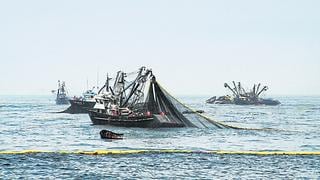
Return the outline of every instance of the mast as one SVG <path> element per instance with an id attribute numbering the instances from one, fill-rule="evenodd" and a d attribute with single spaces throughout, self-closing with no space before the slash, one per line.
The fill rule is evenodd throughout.
<path id="1" fill-rule="evenodd" d="M 99 89 L 98 94 L 100 94 L 102 92 L 105 87 L 107 93 L 108 92 L 109 92 L 110 89 L 112 93 L 114 96 L 114 94 L 111 87 L 110 86 L 110 80 L 113 79 L 109 77 L 107 72 L 107 78 L 105 84 Z"/>
<path id="2" fill-rule="evenodd" d="M 87 88 L 86 86 L 86 91 L 89 89 L 88 84 L 88 78 L 87 76 L 86 82 Z"/>
<path id="3" fill-rule="evenodd" d="M 225 82 L 224 87 L 227 88 L 232 91 L 233 95 L 237 96 L 235 95 L 237 95 L 235 91 L 226 83 Z"/>
<path id="4" fill-rule="evenodd" d="M 124 77 L 125 73 L 123 72 L 122 72 L 118 82 L 119 85 L 120 83 L 119 87 L 120 85 L 119 89 L 120 97 L 119 104 L 121 107 L 125 93 L 123 90 L 124 90 L 124 81 L 125 81 Z"/>
<path id="5" fill-rule="evenodd" d="M 234 89 L 236 93 L 237 96 L 239 96 L 239 91 L 238 93 L 237 87 L 235 81 L 232 81 L 233 85 L 234 85 Z"/>
<path id="6" fill-rule="evenodd" d="M 114 88 L 113 88 L 116 92 L 116 86 L 118 82 L 119 74 L 120 76 L 121 71 L 118 71 L 116 76 L 114 84 Z"/>
<path id="7" fill-rule="evenodd" d="M 265 91 L 269 88 L 266 86 L 265 85 L 257 95 L 257 97 L 264 91 Z"/>
<path id="8" fill-rule="evenodd" d="M 60 80 L 58 80 L 58 86 L 57 97 L 57 99 L 60 93 Z"/>
<path id="9" fill-rule="evenodd" d="M 107 72 L 106 88 L 106 92 L 109 92 L 109 80 L 111 80 L 111 77 L 110 79 Z"/>
<path id="10" fill-rule="evenodd" d="M 259 83 L 256 90 L 255 95 L 259 92 L 260 87 L 261 83 Z"/>
<path id="11" fill-rule="evenodd" d="M 143 68 L 140 68 L 139 72 L 136 78 L 132 84 L 129 86 L 132 86 L 130 93 L 129 93 L 127 98 L 123 104 L 121 105 L 123 106 L 127 105 L 131 97 L 134 97 L 131 99 L 133 99 L 131 103 L 133 103 L 139 99 L 140 96 L 141 98 L 141 89 L 145 87 L 144 86 L 147 80 L 146 78 L 151 74 L 152 74 L 152 71 L 150 70 L 145 71 L 145 67 L 141 67 Z"/>
<path id="12" fill-rule="evenodd" d="M 97 83 L 96 86 L 98 90 L 99 88 L 99 70 L 98 68 L 97 75 Z M 108 76 L 108 75 L 107 74 L 107 76 Z"/>
<path id="13" fill-rule="evenodd" d="M 241 83 L 239 81 L 238 84 L 238 89 L 239 95 L 243 94 L 240 92 L 242 91 L 241 87 Z"/>

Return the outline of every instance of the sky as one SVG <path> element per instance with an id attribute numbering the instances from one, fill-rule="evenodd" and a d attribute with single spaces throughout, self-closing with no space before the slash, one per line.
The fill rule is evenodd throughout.
<path id="1" fill-rule="evenodd" d="M 245 87 L 252 87 L 253 83 L 261 83 L 269 86 L 268 95 L 320 95 L 320 1 L 302 0 L 218 0 L 153 0 L 121 0 L 117 1 L 99 0 L 84 1 L 78 0 L 58 0 L 52 1 L 38 0 L 20 1 L 16 0 L 0 1 L 0 94 L 29 95 L 48 95 L 52 89 L 57 89 L 57 80 L 64 80 L 71 95 L 79 94 L 85 90 L 88 78 L 90 86 L 94 86 L 99 78 L 99 84 L 103 84 L 107 73 L 113 75 L 119 70 L 131 72 L 142 66 L 151 67 L 159 82 L 173 95 L 224 95 L 227 91 L 223 86 L 224 82 L 241 81 Z"/>

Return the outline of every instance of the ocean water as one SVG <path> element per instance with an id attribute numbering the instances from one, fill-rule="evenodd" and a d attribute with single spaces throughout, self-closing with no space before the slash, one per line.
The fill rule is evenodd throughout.
<path id="1" fill-rule="evenodd" d="M 96 125 L 92 125 L 88 115 L 84 114 L 75 115 L 55 113 L 65 109 L 69 106 L 55 106 L 54 98 L 49 96 L 0 96 L 0 151 L 17 151 L 33 149 L 37 150 L 60 151 L 128 150 L 149 149 L 153 150 L 168 149 L 176 149 L 198 151 L 220 150 L 237 151 L 320 151 L 320 97 L 276 97 L 283 103 L 279 106 L 246 106 L 224 105 L 211 105 L 203 102 L 209 97 L 177 97 L 183 102 L 195 109 L 204 110 L 206 114 L 216 120 L 233 126 L 249 128 L 257 128 L 262 130 L 207 129 L 193 128 L 159 129 L 126 128 Z M 277 155 L 268 156 L 192 153 L 155 153 L 89 156 L 91 155 L 48 153 L 34 154 L 8 155 L 0 154 L 0 179 L 33 178 L 37 179 L 42 178 L 48 179 L 83 178 L 87 179 L 110 178 L 132 179 L 151 178 L 162 179 L 167 178 L 218 179 L 280 179 L 308 178 L 320 179 L 320 156 L 297 156 Z M 108 141 L 100 139 L 99 133 L 102 128 L 125 134 L 125 139 Z"/>

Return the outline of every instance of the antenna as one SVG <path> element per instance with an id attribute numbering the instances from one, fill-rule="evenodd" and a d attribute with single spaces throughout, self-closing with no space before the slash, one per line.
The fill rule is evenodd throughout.
<path id="1" fill-rule="evenodd" d="M 99 69 L 98 67 L 97 74 L 97 85 L 96 86 L 98 90 L 99 88 Z"/>
<path id="2" fill-rule="evenodd" d="M 88 87 L 88 78 L 87 76 L 86 85 L 87 85 L 86 92 L 89 88 Z"/>
<path id="3" fill-rule="evenodd" d="M 107 72 L 107 76 L 106 87 L 106 92 L 109 92 L 109 81 L 111 78 L 110 79 Z"/>

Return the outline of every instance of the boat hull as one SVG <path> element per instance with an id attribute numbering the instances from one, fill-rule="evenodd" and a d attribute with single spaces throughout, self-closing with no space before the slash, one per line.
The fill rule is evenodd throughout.
<path id="1" fill-rule="evenodd" d="M 178 123 L 166 121 L 162 121 L 159 117 L 159 115 L 154 115 L 150 117 L 138 117 L 140 118 L 134 117 L 130 117 L 126 116 L 122 117 L 121 116 L 117 117 L 107 115 L 103 113 L 100 113 L 95 111 L 89 110 L 89 115 L 91 120 L 94 125 L 108 125 L 124 127 L 130 127 L 151 128 L 170 128 L 185 127 L 182 123 Z"/>
<path id="2" fill-rule="evenodd" d="M 89 115 L 91 120 L 93 124 L 98 125 L 109 125 L 125 127 L 143 127 L 141 128 L 151 127 L 152 124 L 154 119 L 152 117 L 150 118 L 133 119 L 125 118 L 127 119 L 121 118 L 123 119 L 114 118 L 103 113 L 99 113 L 94 111 L 89 111 Z"/>
<path id="3" fill-rule="evenodd" d="M 272 106 L 280 105 L 281 104 L 280 101 L 272 99 L 261 99 L 260 103 L 261 101 L 261 104 Z"/>
<path id="4" fill-rule="evenodd" d="M 93 108 L 95 104 L 95 102 L 94 101 L 90 101 L 80 100 L 73 99 L 69 100 L 69 101 L 71 105 L 69 108 L 64 111 L 63 112 L 63 113 L 78 114 L 85 114 L 89 112 L 89 110 Z"/>

